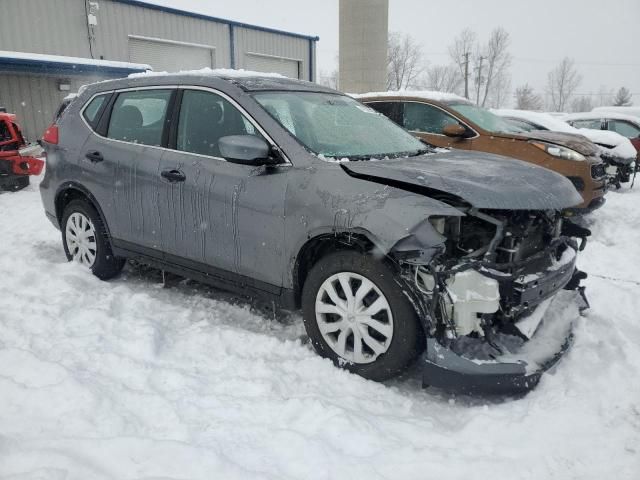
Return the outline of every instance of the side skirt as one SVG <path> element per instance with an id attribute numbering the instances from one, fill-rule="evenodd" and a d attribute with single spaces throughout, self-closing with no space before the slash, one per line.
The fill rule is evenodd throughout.
<path id="1" fill-rule="evenodd" d="M 144 247 L 123 240 L 112 239 L 112 247 L 114 255 L 138 261 L 147 265 L 207 284 L 219 289 L 268 302 L 274 302 L 281 308 L 288 310 L 296 310 L 297 307 L 293 290 L 277 286 L 251 278 L 177 256 L 166 254 L 157 250 Z"/>

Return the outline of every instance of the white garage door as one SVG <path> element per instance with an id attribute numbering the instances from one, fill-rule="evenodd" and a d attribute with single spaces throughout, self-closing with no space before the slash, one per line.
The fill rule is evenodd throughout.
<path id="1" fill-rule="evenodd" d="M 136 63 L 148 64 L 156 71 L 176 72 L 177 71 L 199 69 L 207 67 L 211 68 L 215 67 L 215 50 L 213 47 L 201 46 L 156 40 L 142 39 L 129 37 L 129 58 L 131 62 Z"/>
<path id="2" fill-rule="evenodd" d="M 247 53 L 245 61 L 245 69 L 254 71 L 265 72 L 271 72 L 278 73 L 291 78 L 300 78 L 300 61 L 290 59 Z"/>

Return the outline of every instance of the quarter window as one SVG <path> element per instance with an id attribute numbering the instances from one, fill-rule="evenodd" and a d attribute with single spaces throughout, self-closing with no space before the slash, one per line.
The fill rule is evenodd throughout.
<path id="1" fill-rule="evenodd" d="M 171 90 L 141 90 L 120 93 L 114 105 L 109 123 L 107 136 L 113 139 L 154 146 L 160 146 L 162 142 L 162 137 L 168 105 L 171 95 Z"/>
<path id="2" fill-rule="evenodd" d="M 406 102 L 404 105 L 403 126 L 409 131 L 422 132 L 437 134 L 442 134 L 444 127 L 451 124 L 456 124 L 460 123 L 455 118 L 441 110 L 432 106 L 424 104 L 412 102 Z"/>
<path id="3" fill-rule="evenodd" d="M 106 95 L 101 95 L 94 97 L 84 110 L 83 115 L 86 120 L 91 126 L 95 128 L 97 124 L 98 116 L 100 110 L 106 99 Z M 59 117 L 70 102 L 70 100 L 65 100 L 61 106 L 58 113 L 56 118 Z"/>
<path id="4" fill-rule="evenodd" d="M 570 122 L 571 125 L 577 128 L 581 128 L 592 129 L 600 130 L 601 128 L 601 120 L 597 119 L 592 119 L 594 120 L 575 120 Z"/>
<path id="5" fill-rule="evenodd" d="M 184 90 L 180 111 L 176 144 L 177 150 L 215 157 L 221 157 L 218 143 L 221 137 L 233 135 L 260 135 L 249 121 L 242 115 L 238 109 L 221 96 L 210 92 L 195 90 Z"/>

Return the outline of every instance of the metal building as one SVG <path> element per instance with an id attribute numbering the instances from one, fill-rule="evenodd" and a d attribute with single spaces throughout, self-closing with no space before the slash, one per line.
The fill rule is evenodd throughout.
<path id="1" fill-rule="evenodd" d="M 339 77 L 338 86 L 341 91 L 353 93 L 361 93 L 386 90 L 387 82 L 388 4 L 388 0 L 340 0 L 339 11 Z"/>
<path id="2" fill-rule="evenodd" d="M 314 81 L 316 73 L 315 62 L 317 37 L 277 30 L 146 3 L 136 0 L 2 0 L 0 16 L 0 105 L 17 114 L 29 140 L 38 138 L 50 122 L 61 100 L 70 92 L 76 91 L 80 85 L 107 78 L 114 78 L 151 68 L 156 71 L 174 71 L 207 67 L 216 68 L 238 68 L 281 73 L 286 76 Z"/>

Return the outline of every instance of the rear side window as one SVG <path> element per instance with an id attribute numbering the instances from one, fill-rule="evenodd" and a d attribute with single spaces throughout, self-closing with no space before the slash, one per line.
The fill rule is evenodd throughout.
<path id="1" fill-rule="evenodd" d="M 93 98 L 86 107 L 83 112 L 83 116 L 88 123 L 95 128 L 97 125 L 98 119 L 98 114 L 105 102 L 107 95 L 100 95 Z M 64 109 L 72 100 L 65 100 Z"/>
<path id="2" fill-rule="evenodd" d="M 160 146 L 162 142 L 162 135 L 172 90 L 152 90 L 133 91 L 120 93 L 115 101 L 109 122 L 107 133 L 107 137 L 112 139 L 154 146 Z"/>
<path id="3" fill-rule="evenodd" d="M 571 125 L 577 128 L 581 128 L 592 129 L 600 130 L 601 128 L 601 120 L 597 119 L 592 119 L 594 120 L 574 120 L 570 122 Z"/>

